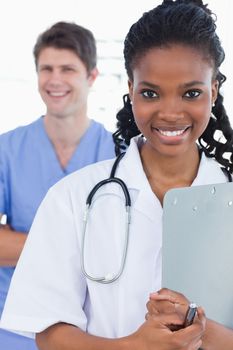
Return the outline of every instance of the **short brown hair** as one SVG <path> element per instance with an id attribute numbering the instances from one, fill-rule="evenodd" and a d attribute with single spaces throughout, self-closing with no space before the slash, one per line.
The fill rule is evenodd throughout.
<path id="1" fill-rule="evenodd" d="M 42 50 L 47 47 L 53 47 L 59 49 L 68 49 L 74 52 L 82 61 L 86 67 L 89 73 L 96 65 L 96 44 L 95 39 L 91 31 L 85 28 L 74 23 L 64 22 L 58 22 L 44 32 L 40 34 L 34 47 L 33 53 L 34 55 L 36 67 L 38 62 L 38 58 Z"/>

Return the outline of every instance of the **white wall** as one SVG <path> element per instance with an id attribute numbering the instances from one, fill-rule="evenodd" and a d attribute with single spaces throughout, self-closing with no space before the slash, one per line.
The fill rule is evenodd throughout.
<path id="1" fill-rule="evenodd" d="M 45 109 L 37 91 L 37 85 L 32 50 L 38 35 L 48 27 L 59 20 L 74 21 L 92 30 L 98 42 L 99 68 L 101 75 L 96 82 L 93 91 L 90 96 L 89 115 L 95 119 L 103 122 L 108 129 L 114 129 L 116 111 L 121 105 L 122 94 L 128 90 L 122 57 L 123 40 L 131 24 L 136 21 L 143 12 L 150 9 L 160 2 L 155 0 L 145 0 L 140 2 L 133 0 L 120 0 L 116 1 L 106 0 L 68 0 L 64 1 L 54 0 L 42 0 L 38 1 L 30 0 L 8 0 L 0 10 L 0 43 L 1 47 L 0 64 L 0 96 L 1 106 L 0 133 L 32 121 L 44 113 Z M 226 61 L 222 69 L 223 73 L 227 75 L 228 80 L 224 87 L 225 103 L 229 116 L 233 119 L 233 108 L 231 104 L 231 91 L 233 91 L 233 73 L 232 69 L 233 55 L 233 46 L 231 42 L 231 21 L 230 17 L 233 7 L 231 0 L 209 0 L 210 8 L 218 14 L 218 31 L 226 52 Z"/>

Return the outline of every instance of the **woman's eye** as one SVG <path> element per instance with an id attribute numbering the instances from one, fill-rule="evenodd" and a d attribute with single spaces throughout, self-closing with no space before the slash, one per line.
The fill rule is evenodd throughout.
<path id="1" fill-rule="evenodd" d="M 149 99 L 157 98 L 158 97 L 157 93 L 151 90 L 145 90 L 141 92 L 142 96 Z"/>
<path id="2" fill-rule="evenodd" d="M 197 90 L 189 90 L 191 91 L 187 91 L 184 96 L 191 99 L 199 97 L 201 93 L 201 91 Z"/>

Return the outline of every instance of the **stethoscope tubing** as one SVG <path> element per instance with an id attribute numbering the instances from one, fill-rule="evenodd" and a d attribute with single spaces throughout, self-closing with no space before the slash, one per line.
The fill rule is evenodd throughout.
<path id="1" fill-rule="evenodd" d="M 96 184 L 90 192 L 87 198 L 86 203 L 86 207 L 83 219 L 82 241 L 81 244 L 81 268 L 83 273 L 86 278 L 92 281 L 104 284 L 108 284 L 113 282 L 117 280 L 122 275 L 125 265 L 126 260 L 129 241 L 130 214 L 131 204 L 131 200 L 129 192 L 127 187 L 123 180 L 114 176 L 118 165 L 125 153 L 121 153 L 116 159 L 113 165 L 109 178 L 103 180 Z M 114 183 L 118 184 L 121 188 L 124 194 L 125 200 L 126 217 L 125 224 L 125 238 L 120 267 L 117 273 L 108 273 L 104 276 L 93 276 L 88 273 L 85 266 L 85 246 L 87 226 L 91 208 L 92 206 L 92 201 L 94 196 L 99 189 L 110 183 Z"/>
<path id="2" fill-rule="evenodd" d="M 108 284 L 111 283 L 115 281 L 122 275 L 125 265 L 127 254 L 129 239 L 130 214 L 130 207 L 126 205 L 126 217 L 125 226 L 126 224 L 125 231 L 126 231 L 123 252 L 122 256 L 121 263 L 119 270 L 116 274 L 111 273 L 107 273 L 105 276 L 101 276 L 95 277 L 91 275 L 86 271 L 84 259 L 85 259 L 84 254 L 85 256 L 85 245 L 86 231 L 90 209 L 90 205 L 87 205 L 86 208 L 83 221 L 84 221 L 83 226 L 82 238 L 81 249 L 81 267 L 82 271 L 86 278 L 87 278 L 92 281 L 104 284 Z"/>

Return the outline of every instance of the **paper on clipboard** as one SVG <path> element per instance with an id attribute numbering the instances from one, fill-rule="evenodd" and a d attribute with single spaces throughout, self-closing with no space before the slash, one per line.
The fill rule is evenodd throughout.
<path id="1" fill-rule="evenodd" d="M 225 183 L 221 184 L 196 186 L 187 188 L 173 189 L 167 192 L 164 201 L 163 226 L 162 279 L 162 285 L 185 294 L 190 300 L 202 306 L 205 310 L 207 317 L 223 324 L 229 327 L 233 328 L 233 183 Z"/>

